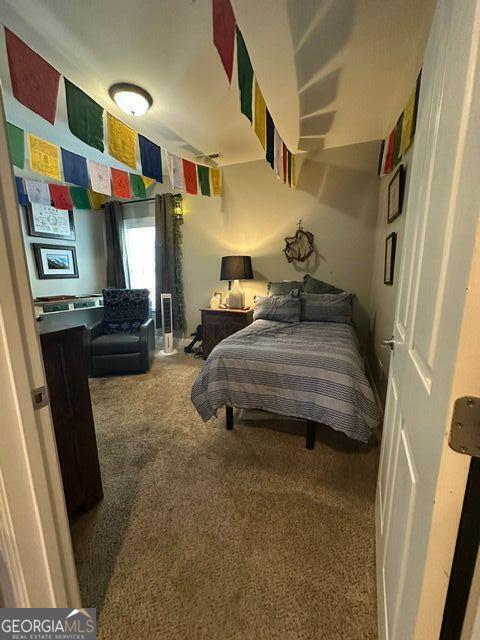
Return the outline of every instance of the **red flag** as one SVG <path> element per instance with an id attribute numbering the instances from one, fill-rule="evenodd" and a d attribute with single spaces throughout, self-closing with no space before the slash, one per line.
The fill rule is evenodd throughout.
<path id="1" fill-rule="evenodd" d="M 5 26 L 6 45 L 13 95 L 17 100 L 52 124 L 55 122 L 58 88 L 60 74 L 47 62 Z"/>
<path id="2" fill-rule="evenodd" d="M 387 145 L 387 152 L 385 158 L 384 170 L 383 170 L 385 174 L 390 172 L 393 168 L 393 161 L 395 141 L 395 126 L 389 136 Z"/>
<path id="3" fill-rule="evenodd" d="M 129 174 L 126 172 L 115 168 L 111 168 L 111 175 L 113 186 L 113 191 L 115 196 L 118 197 L 128 199 L 131 197 L 130 183 Z"/>
<path id="4" fill-rule="evenodd" d="M 54 184 L 49 184 L 50 195 L 53 202 L 55 208 L 65 210 L 69 210 L 73 209 L 73 203 L 69 189 L 67 186 Z"/>
<path id="5" fill-rule="evenodd" d="M 212 0 L 213 20 L 213 39 L 228 78 L 231 82 L 232 75 L 235 37 L 236 22 L 232 7 L 229 0 Z"/>
<path id="6" fill-rule="evenodd" d="M 286 146 L 284 142 L 283 144 L 283 159 L 282 157 L 283 163 L 282 161 L 283 169 L 283 182 L 287 182 L 287 161 L 288 151 Z"/>
<path id="7" fill-rule="evenodd" d="M 191 194 L 196 195 L 198 190 L 197 183 L 197 178 L 196 165 L 193 163 L 183 158 L 183 168 L 186 192 Z"/>

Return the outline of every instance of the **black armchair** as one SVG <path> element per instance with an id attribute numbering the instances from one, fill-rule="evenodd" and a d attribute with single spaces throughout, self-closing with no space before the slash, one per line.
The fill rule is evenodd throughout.
<path id="1" fill-rule="evenodd" d="M 85 343 L 90 365 L 90 373 L 94 376 L 103 376 L 121 374 L 143 373 L 149 370 L 154 356 L 155 344 L 154 324 L 152 319 L 148 317 L 150 312 L 149 293 L 147 289 L 105 289 L 103 293 L 104 299 L 104 320 L 96 323 L 85 332 Z"/>

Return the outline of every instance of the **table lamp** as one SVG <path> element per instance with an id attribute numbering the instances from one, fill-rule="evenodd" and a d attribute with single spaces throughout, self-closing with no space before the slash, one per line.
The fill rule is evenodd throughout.
<path id="1" fill-rule="evenodd" d="M 227 300 L 227 304 L 229 308 L 237 309 L 241 309 L 245 308 L 245 297 L 244 292 L 240 289 L 239 280 L 253 279 L 253 274 L 251 256 L 226 256 L 222 258 L 220 280 L 229 280 L 229 294 Z M 233 279 L 233 288 L 230 286 Z"/>

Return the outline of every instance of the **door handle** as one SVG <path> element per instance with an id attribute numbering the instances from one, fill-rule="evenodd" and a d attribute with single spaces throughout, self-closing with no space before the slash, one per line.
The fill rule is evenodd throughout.
<path id="1" fill-rule="evenodd" d="M 393 351 L 395 343 L 394 336 L 391 336 L 391 338 L 383 340 L 382 344 L 380 346 L 385 349 L 389 349 Z"/>

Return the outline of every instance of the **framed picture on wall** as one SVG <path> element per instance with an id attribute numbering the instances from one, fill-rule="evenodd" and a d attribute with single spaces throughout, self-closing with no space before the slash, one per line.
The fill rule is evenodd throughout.
<path id="1" fill-rule="evenodd" d="M 397 235 L 394 231 L 386 238 L 385 245 L 385 251 L 384 274 L 384 284 L 388 285 L 392 285 L 394 280 L 394 268 L 395 264 L 396 244 Z"/>
<path id="2" fill-rule="evenodd" d="M 405 180 L 406 172 L 405 165 L 401 164 L 397 170 L 389 184 L 388 191 L 388 211 L 387 222 L 390 223 L 399 216 L 402 212 L 404 198 Z"/>
<path id="3" fill-rule="evenodd" d="M 33 243 L 33 247 L 38 276 L 39 279 L 54 279 L 75 278 L 79 277 L 78 265 L 77 261 L 76 250 L 74 246 L 53 245 Z"/>
<path id="4" fill-rule="evenodd" d="M 73 211 L 57 209 L 53 206 L 37 203 L 28 203 L 25 207 L 28 229 L 28 233 L 30 236 L 64 240 L 76 240 Z"/>

